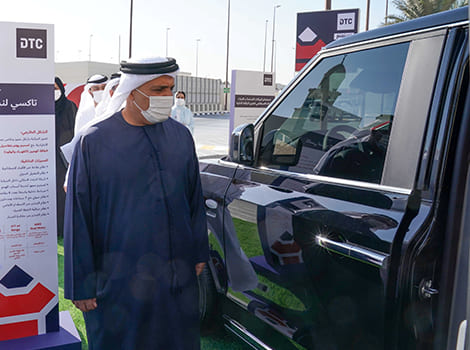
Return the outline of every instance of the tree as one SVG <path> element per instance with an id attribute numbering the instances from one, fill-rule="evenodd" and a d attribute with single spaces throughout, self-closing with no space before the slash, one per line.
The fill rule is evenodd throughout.
<path id="1" fill-rule="evenodd" d="M 396 15 L 391 15 L 387 16 L 387 24 L 392 24 L 402 22 L 407 20 L 416 18 L 439 12 L 448 10 L 468 5 L 468 0 L 394 0 L 392 1 L 395 6 L 402 14 Z"/>

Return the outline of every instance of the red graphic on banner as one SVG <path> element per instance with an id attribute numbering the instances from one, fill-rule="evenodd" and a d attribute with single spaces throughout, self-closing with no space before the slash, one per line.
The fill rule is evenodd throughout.
<path id="1" fill-rule="evenodd" d="M 84 85 L 80 85 L 74 88 L 69 93 L 67 87 L 66 89 L 66 97 L 73 102 L 74 102 L 77 107 L 79 106 L 81 99 L 81 95 L 84 89 L 85 85 L 83 84 Z"/>
<path id="2" fill-rule="evenodd" d="M 27 321 L 8 324 L 0 325 L 0 341 L 14 339 L 31 336 L 38 335 L 38 324 L 37 320 L 30 320 L 32 321 Z"/>
<path id="3" fill-rule="evenodd" d="M 323 47 L 327 45 L 320 39 L 316 41 L 314 45 L 307 45 L 303 46 L 298 43 L 296 45 L 296 60 L 309 59 L 316 55 L 320 50 Z M 300 71 L 305 65 L 308 62 L 299 62 L 301 63 L 296 62 L 296 71 Z"/>
<path id="4" fill-rule="evenodd" d="M 327 45 L 320 39 L 319 39 L 312 45 L 300 45 L 298 42 L 296 45 L 296 59 L 310 59 L 323 47 Z"/>
<path id="5" fill-rule="evenodd" d="M 54 297 L 54 294 L 42 285 L 39 283 L 27 294 L 21 295 L 5 296 L 0 292 L 0 317 L 4 317 L 20 315 L 40 312 Z"/>

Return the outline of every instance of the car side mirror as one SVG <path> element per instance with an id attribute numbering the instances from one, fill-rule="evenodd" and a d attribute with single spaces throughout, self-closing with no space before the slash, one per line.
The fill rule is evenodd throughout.
<path id="1" fill-rule="evenodd" d="M 254 161 L 254 128 L 253 124 L 242 124 L 233 130 L 230 141 L 229 155 L 231 160 L 236 163 L 244 164 L 248 165 L 252 165 Z"/>

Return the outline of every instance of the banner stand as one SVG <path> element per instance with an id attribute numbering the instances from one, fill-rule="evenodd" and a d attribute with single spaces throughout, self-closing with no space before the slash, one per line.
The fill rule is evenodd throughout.
<path id="1" fill-rule="evenodd" d="M 271 72 L 267 72 L 240 70 L 232 70 L 230 106 L 229 139 L 233 130 L 238 126 L 245 123 L 254 123 L 261 114 L 274 99 L 276 95 L 276 91 L 275 74 Z"/>
<path id="2" fill-rule="evenodd" d="M 0 22 L 0 140 L 0 349 L 52 349 L 81 350 L 81 341 L 68 312 L 59 313 L 57 241 L 55 113 L 54 90 L 54 27 L 48 24 Z"/>
<path id="3" fill-rule="evenodd" d="M 81 340 L 78 332 L 68 311 L 59 312 L 60 326 L 59 331 L 31 337 L 15 339 L 0 342 L 0 350 L 22 350 L 26 349 L 35 350 L 51 349 L 56 350 L 81 350 Z"/>

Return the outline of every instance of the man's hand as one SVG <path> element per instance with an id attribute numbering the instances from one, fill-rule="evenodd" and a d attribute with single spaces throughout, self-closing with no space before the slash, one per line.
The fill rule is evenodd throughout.
<path id="1" fill-rule="evenodd" d="M 202 272 L 204 268 L 206 263 L 202 262 L 203 263 L 197 263 L 195 267 L 197 276 L 199 276 Z"/>
<path id="2" fill-rule="evenodd" d="M 97 306 L 96 298 L 94 298 L 90 299 L 78 300 L 72 301 L 75 306 L 83 312 L 87 312 L 96 309 L 98 305 Z"/>

